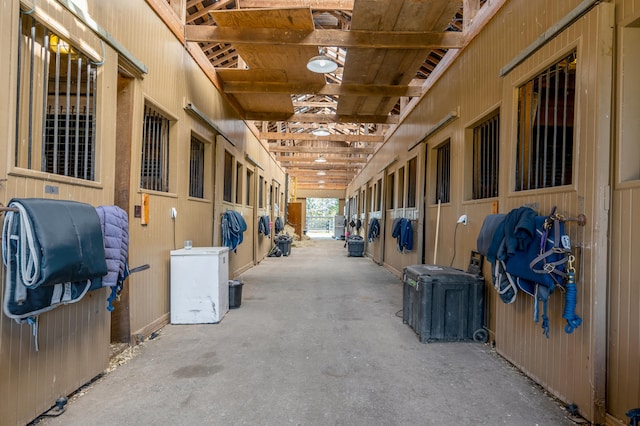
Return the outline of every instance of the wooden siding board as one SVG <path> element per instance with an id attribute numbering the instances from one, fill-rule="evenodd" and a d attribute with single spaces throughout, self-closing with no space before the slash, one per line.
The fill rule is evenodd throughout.
<path id="1" fill-rule="evenodd" d="M 580 67 L 602 67 L 607 56 L 601 59 L 597 47 L 601 41 L 597 36 L 608 30 L 600 26 L 598 12 L 588 14 L 534 55 L 505 79 L 492 78 L 501 66 L 539 36 L 540 31 L 556 22 L 580 2 L 569 3 L 548 1 L 543 4 L 509 3 L 494 18 L 495 24 L 479 35 L 459 57 L 444 81 L 434 83 L 430 93 L 394 133 L 390 141 L 394 145 L 401 145 L 404 138 L 416 137 L 440 111 L 459 105 L 464 115 L 462 120 L 453 124 L 452 140 L 461 140 L 463 136 L 457 128 L 474 117 L 478 117 L 492 105 L 501 102 L 501 116 L 502 130 L 501 159 L 510 159 L 514 154 L 511 143 L 515 135 L 514 122 L 514 87 L 557 59 L 555 52 L 567 51 L 573 44 L 580 47 Z M 603 283 L 592 283 L 594 274 L 592 265 L 599 260 L 594 251 L 602 250 L 601 245 L 594 247 L 590 243 L 604 225 L 591 223 L 586 229 L 577 231 L 575 225 L 567 224 L 574 241 L 579 237 L 586 243 L 578 260 L 579 290 L 577 313 L 586 321 L 571 336 L 563 332 L 565 322 L 561 317 L 563 301 L 561 292 L 553 294 L 549 304 L 551 328 L 550 340 L 542 337 L 540 326 L 532 323 L 533 301 L 525 294 L 513 305 L 505 305 L 495 299 L 496 348 L 509 359 L 548 388 L 554 395 L 577 402 L 588 416 L 593 416 L 591 378 L 595 373 L 590 361 L 593 351 L 591 336 L 594 317 L 592 301 Z M 593 76 L 586 72 L 580 75 L 582 91 L 578 101 L 583 107 L 580 111 L 579 121 L 582 125 L 576 137 L 574 186 L 519 194 L 513 192 L 513 162 L 507 160 L 501 166 L 500 211 L 506 212 L 525 203 L 538 203 L 540 213 L 547 212 L 555 204 L 561 212 L 571 215 L 583 213 L 597 218 L 599 213 L 595 206 L 602 194 L 596 177 L 587 176 L 585 170 L 604 171 L 599 140 L 607 141 L 596 136 L 602 113 L 594 106 L 598 103 L 593 88 Z M 435 224 L 435 210 L 432 205 L 426 209 L 424 234 L 428 241 L 426 259 L 433 257 L 431 238 Z M 455 175 L 452 184 L 459 195 L 464 184 L 462 177 Z M 455 210 L 460 204 L 460 196 L 452 194 L 451 208 Z M 402 259 L 384 258 L 398 269 L 402 268 Z M 428 142 L 430 147 L 440 143 L 440 135 L 433 135 Z M 376 155 L 389 156 L 388 142 Z M 443 239 L 453 230 L 444 226 L 441 230 Z M 439 261 L 446 258 L 446 249 L 442 248 L 438 256 Z M 366 181 L 368 175 L 366 170 L 356 181 Z M 480 84 L 476 79 L 478 75 L 488 76 Z M 371 165 L 369 176 L 378 171 Z M 460 84 L 446 84 L 450 81 L 465 82 Z M 465 235 L 463 245 L 468 243 Z"/>
<path id="2" fill-rule="evenodd" d="M 627 343 L 626 358 L 626 376 L 628 381 L 625 387 L 626 403 L 622 406 L 631 407 L 637 407 L 640 402 L 640 369 L 640 329 L 640 309 L 638 309 L 638 303 L 640 300 L 640 288 L 638 275 L 629 278 L 628 296 L 625 300 L 626 304 L 624 312 L 628 312 L 629 319 L 627 323 L 627 335 L 624 337 Z M 640 242 L 638 238 L 630 238 L 631 242 L 630 253 L 640 253 Z M 640 211 L 640 197 L 633 197 L 632 211 Z"/>
<path id="3" fill-rule="evenodd" d="M 607 412 L 621 424 L 627 422 L 626 411 L 637 406 L 640 399 L 640 374 L 637 369 L 640 364 L 640 333 L 638 329 L 640 322 L 638 303 L 640 297 L 637 293 L 640 283 L 638 276 L 640 270 L 633 256 L 640 229 L 635 223 L 634 217 L 640 207 L 637 181 L 621 182 L 616 178 L 613 194 L 610 247 L 611 252 L 609 280 L 609 291 L 607 387 Z M 616 5 L 616 17 L 618 26 L 626 25 L 640 18 L 640 0 L 617 0 Z M 619 131 L 614 137 L 619 158 L 628 158 L 631 154 L 620 142 L 621 135 Z M 616 82 L 616 90 L 618 94 L 627 90 L 619 66 Z M 622 176 L 620 160 L 613 175 L 617 177 Z M 619 113 L 617 119 L 622 121 L 626 115 Z M 621 50 L 619 45 L 616 51 L 620 56 Z M 618 109 L 622 107 L 618 97 Z M 623 60 L 618 56 L 618 64 Z"/>
<path id="4" fill-rule="evenodd" d="M 639 270 L 634 255 L 638 249 L 638 239 L 632 236 L 638 235 L 638 227 L 635 213 L 640 206 L 640 199 L 637 187 L 615 191 L 613 207 L 615 212 L 613 220 L 611 240 L 618 243 L 612 246 L 609 297 L 609 336 L 608 367 L 607 400 L 608 412 L 618 419 L 625 419 L 625 414 L 629 409 L 637 406 L 640 399 L 639 377 L 640 355 L 640 318 L 637 301 L 640 300 L 640 287 L 638 283 Z"/>

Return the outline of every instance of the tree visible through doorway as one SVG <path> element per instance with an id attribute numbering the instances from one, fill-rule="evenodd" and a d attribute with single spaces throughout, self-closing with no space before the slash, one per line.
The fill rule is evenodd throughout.
<path id="1" fill-rule="evenodd" d="M 334 198 L 307 198 L 306 203 L 306 227 L 307 235 L 312 238 L 330 238 L 334 235 L 335 217 L 338 213 L 338 199 Z"/>

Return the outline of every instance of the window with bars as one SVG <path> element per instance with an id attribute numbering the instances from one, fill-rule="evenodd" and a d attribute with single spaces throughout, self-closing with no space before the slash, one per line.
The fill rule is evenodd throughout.
<path id="1" fill-rule="evenodd" d="M 450 162 L 451 158 L 450 153 L 451 150 L 450 145 L 450 140 L 448 140 L 436 149 L 436 196 L 435 203 L 441 202 L 442 203 L 446 203 L 450 202 Z"/>
<path id="2" fill-rule="evenodd" d="M 416 207 L 417 176 L 417 158 L 415 157 L 408 161 L 407 166 L 407 207 L 412 208 Z"/>
<path id="3" fill-rule="evenodd" d="M 494 112 L 489 117 L 473 128 L 473 143 L 472 186 L 472 199 L 481 199 L 498 197 L 499 170 L 499 136 L 500 118 L 499 113 Z"/>
<path id="4" fill-rule="evenodd" d="M 386 192 L 387 194 L 387 198 L 386 209 L 395 209 L 395 173 L 390 173 L 387 177 L 387 188 Z"/>
<path id="5" fill-rule="evenodd" d="M 96 126 L 95 115 L 97 96 L 97 66 L 75 46 L 50 31 L 31 16 L 23 15 L 18 24 L 19 38 L 17 57 L 18 66 L 17 81 L 16 115 L 15 166 L 44 172 L 87 180 L 96 180 Z"/>
<path id="6" fill-rule="evenodd" d="M 169 162 L 170 120 L 152 106 L 145 104 L 144 109 L 141 162 L 141 188 L 156 191 L 165 192 L 169 192 Z"/>
<path id="7" fill-rule="evenodd" d="M 574 124 L 576 52 L 568 55 L 523 85 L 518 90 L 518 129 L 516 171 L 516 191 L 553 187 L 572 184 Z"/>
<path id="8" fill-rule="evenodd" d="M 243 198 L 242 200 L 243 181 L 242 183 L 243 177 L 243 167 L 242 163 L 238 162 L 236 164 L 236 195 L 235 199 L 236 199 L 235 203 L 240 204 L 242 204 Z"/>
<path id="9" fill-rule="evenodd" d="M 405 169 L 406 168 L 402 167 L 398 169 L 398 198 L 399 196 L 398 203 L 398 208 L 402 208 L 404 207 L 404 203 L 405 173 Z"/>
<path id="10" fill-rule="evenodd" d="M 252 206 L 253 192 L 253 171 L 247 169 L 246 174 L 246 205 L 248 206 Z"/>
<path id="11" fill-rule="evenodd" d="M 189 197 L 204 198 L 204 178 L 205 156 L 205 143 L 192 136 L 190 150 L 190 168 L 189 191 Z"/>
<path id="12" fill-rule="evenodd" d="M 260 208 L 264 208 L 264 187 L 266 183 L 263 176 L 259 176 L 258 200 L 258 207 Z"/>
<path id="13" fill-rule="evenodd" d="M 234 156 L 227 151 L 225 151 L 224 158 L 224 171 L 223 194 L 223 200 L 227 202 L 232 202 L 233 186 L 233 171 Z"/>

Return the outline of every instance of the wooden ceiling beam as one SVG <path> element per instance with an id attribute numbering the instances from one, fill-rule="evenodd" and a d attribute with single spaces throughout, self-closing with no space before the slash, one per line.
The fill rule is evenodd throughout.
<path id="1" fill-rule="evenodd" d="M 384 137 L 380 135 L 354 135 L 334 134 L 327 136 L 318 136 L 308 133 L 289 133 L 267 132 L 260 132 L 260 139 L 275 140 L 290 140 L 332 141 L 359 142 L 380 143 L 384 142 Z"/>
<path id="2" fill-rule="evenodd" d="M 318 123 L 366 123 L 389 124 L 399 124 L 399 116 L 395 115 L 377 115 L 341 116 L 334 114 L 296 114 L 292 115 L 285 113 L 255 112 L 248 111 L 243 114 L 243 119 L 247 120 L 262 121 L 284 121 L 295 122 Z"/>
<path id="3" fill-rule="evenodd" d="M 411 50 L 448 49 L 457 49 L 464 47 L 465 39 L 463 33 L 450 31 L 440 32 L 371 31 L 359 30 L 316 30 L 311 32 L 300 30 L 286 30 L 270 28 L 245 28 L 221 27 L 206 25 L 185 25 L 185 37 L 187 41 L 200 42 L 209 42 L 250 45 L 283 46 L 305 46 L 310 47 L 325 46 L 350 48 L 394 49 Z"/>
<path id="4" fill-rule="evenodd" d="M 362 168 L 350 163 L 333 163 L 328 160 L 326 163 L 318 163 L 313 161 L 309 162 L 301 162 L 287 168 L 289 172 L 290 171 L 300 170 L 315 171 L 329 171 L 327 170 L 346 172 L 351 173 L 355 173 Z"/>
<path id="5" fill-rule="evenodd" d="M 353 177 L 351 176 L 347 176 L 340 178 L 333 179 L 329 179 L 325 176 L 301 175 L 297 175 L 296 178 L 297 183 L 303 183 L 311 184 L 315 183 L 316 184 L 320 183 L 321 180 L 323 184 L 346 184 L 350 183 Z"/>
<path id="6" fill-rule="evenodd" d="M 318 175 L 318 171 L 309 170 L 291 169 L 287 171 L 292 175 L 300 177 L 300 176 L 309 178 L 327 180 L 332 180 L 349 179 L 354 176 L 355 172 L 341 172 L 339 171 L 326 169 L 323 174 Z"/>
<path id="7" fill-rule="evenodd" d="M 353 177 L 355 173 L 345 174 L 338 174 L 340 173 L 329 174 L 327 171 L 325 175 L 319 175 L 315 172 L 305 172 L 295 173 L 295 171 L 290 173 L 293 176 L 297 177 L 298 179 L 302 178 L 306 180 L 324 180 L 325 182 L 332 181 L 344 181 L 349 182 Z"/>
<path id="8" fill-rule="evenodd" d="M 223 84 L 223 90 L 227 93 L 270 93 L 293 94 L 309 94 L 324 95 L 347 96 L 357 96 L 402 97 L 417 97 L 422 95 L 422 87 L 419 85 L 408 85 L 364 84 L 332 84 L 318 85 L 317 83 L 299 82 L 291 82 L 287 83 L 283 82 L 259 81 L 225 81 Z"/>
<path id="9" fill-rule="evenodd" d="M 300 107 L 323 108 L 333 108 L 333 109 L 337 108 L 337 102 L 333 101 L 327 102 L 322 102 L 302 101 L 294 101 L 293 104 L 294 107 Z"/>
<path id="10" fill-rule="evenodd" d="M 201 9 L 194 13 L 188 15 L 186 19 L 186 23 L 188 24 L 203 16 L 207 15 L 211 11 L 216 10 L 225 9 L 228 4 L 234 3 L 235 0 L 222 0 Z"/>
<path id="11" fill-rule="evenodd" d="M 284 165 L 293 164 L 299 164 L 316 163 L 317 156 L 309 156 L 305 157 L 297 156 L 293 156 L 277 155 L 276 159 Z M 368 162 L 365 158 L 361 158 L 345 157 L 341 158 L 325 157 L 327 160 L 327 162 L 322 164 L 336 164 L 364 165 Z"/>
<path id="12" fill-rule="evenodd" d="M 309 7 L 314 10 L 334 10 L 351 11 L 353 10 L 354 0 L 237 0 L 240 9 L 251 8 L 280 8 L 303 7 Z"/>
<path id="13" fill-rule="evenodd" d="M 352 179 L 343 179 L 332 181 L 317 179 L 296 178 L 296 187 L 300 189 L 341 189 L 345 188 L 350 183 Z"/>
<path id="14" fill-rule="evenodd" d="M 322 179 L 327 177 L 325 176 L 320 176 L 316 177 L 312 176 L 295 176 L 298 188 L 303 184 L 319 187 L 318 186 L 323 184 L 325 188 L 329 185 L 342 185 L 347 186 L 352 180 L 354 176 L 347 176 L 342 178 L 336 179 Z"/>
<path id="15" fill-rule="evenodd" d="M 273 153 L 288 153 L 325 154 L 359 154 L 368 155 L 374 153 L 374 147 L 319 147 L 297 146 L 270 146 L 269 151 Z"/>

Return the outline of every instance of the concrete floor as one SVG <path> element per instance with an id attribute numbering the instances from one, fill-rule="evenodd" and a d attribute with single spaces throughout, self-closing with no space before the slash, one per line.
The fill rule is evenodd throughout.
<path id="1" fill-rule="evenodd" d="M 244 283 L 241 307 L 230 311 L 219 324 L 199 325 L 168 325 L 154 338 L 136 348 L 137 356 L 87 387 L 72 398 L 61 416 L 40 421 L 39 425 L 328 425 L 573 425 L 560 404 L 494 353 L 489 346 L 472 342 L 436 342 L 421 344 L 413 330 L 402 321 L 402 281 L 367 258 L 348 257 L 343 240 L 314 240 L 306 247 L 293 247 L 289 257 L 268 258 L 241 276 Z"/>

